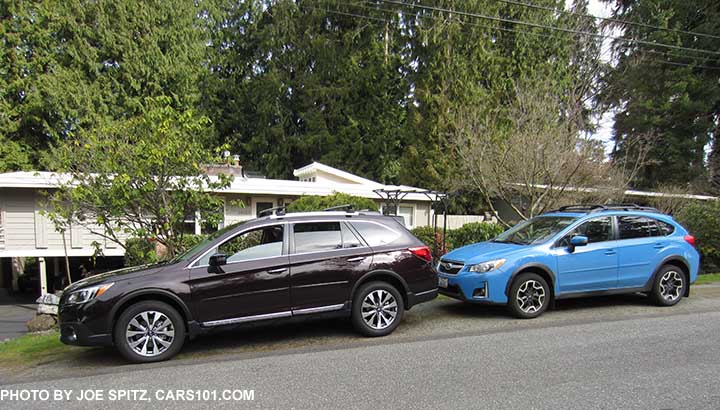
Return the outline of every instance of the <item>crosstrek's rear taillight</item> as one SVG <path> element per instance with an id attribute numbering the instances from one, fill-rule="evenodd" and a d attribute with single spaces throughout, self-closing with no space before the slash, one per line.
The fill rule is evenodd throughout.
<path id="1" fill-rule="evenodd" d="M 694 247 L 696 247 L 696 240 L 694 236 L 690 235 L 685 235 L 684 238 L 685 241 Z"/>
<path id="2" fill-rule="evenodd" d="M 424 260 L 428 262 L 432 262 L 432 256 L 430 248 L 427 246 L 421 246 L 419 247 L 414 247 L 408 248 L 409 251 L 417 257 Z"/>

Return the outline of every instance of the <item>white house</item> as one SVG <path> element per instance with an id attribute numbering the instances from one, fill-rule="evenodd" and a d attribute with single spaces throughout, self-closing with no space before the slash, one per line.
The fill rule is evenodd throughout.
<path id="1" fill-rule="evenodd" d="M 53 276 L 64 276 L 64 260 L 65 254 L 72 258 L 90 258 L 96 253 L 96 243 L 105 258 L 120 258 L 124 253 L 123 248 L 79 226 L 72 226 L 63 236 L 43 214 L 42 209 L 46 197 L 44 193 L 57 188 L 59 179 L 63 176 L 48 172 L 13 172 L 0 174 L 0 288 L 17 287 L 18 273 L 22 271 L 22 258 L 37 257 L 40 262 L 40 270 L 46 270 Z M 327 195 L 337 192 L 373 199 L 382 207 L 385 203 L 374 190 L 387 190 L 416 191 L 406 193 L 399 206 L 399 215 L 403 216 L 408 227 L 432 225 L 432 200 L 417 187 L 386 185 L 319 163 L 315 162 L 293 171 L 298 180 L 282 180 L 246 177 L 240 172 L 228 188 L 215 193 L 225 199 L 224 220 L 225 225 L 255 218 L 261 210 L 284 205 L 303 195 Z M 201 226 L 195 221 L 188 221 L 197 233 Z M 239 199 L 246 207 L 235 206 Z"/>

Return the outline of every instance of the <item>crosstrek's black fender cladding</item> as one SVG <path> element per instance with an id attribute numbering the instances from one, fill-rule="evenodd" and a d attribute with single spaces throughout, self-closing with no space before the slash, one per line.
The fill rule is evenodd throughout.
<path id="1" fill-rule="evenodd" d="M 552 269 L 545 265 L 544 264 L 531 262 L 522 265 L 513 272 L 507 282 L 505 290 L 505 294 L 509 296 L 510 288 L 512 285 L 513 281 L 517 275 L 526 270 L 531 269 L 543 271 L 545 273 L 549 276 L 552 283 L 548 283 L 548 286 L 550 286 L 551 290 L 554 290 L 554 285 L 556 282 L 556 276 Z"/>

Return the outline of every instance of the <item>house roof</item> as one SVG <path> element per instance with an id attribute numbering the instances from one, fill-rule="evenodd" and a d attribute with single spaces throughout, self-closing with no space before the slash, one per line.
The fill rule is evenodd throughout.
<path id="1" fill-rule="evenodd" d="M 351 183 L 366 185 L 375 185 L 382 188 L 382 184 L 356 175 L 318 162 L 314 162 L 303 167 L 294 170 L 293 175 L 299 178 L 315 175 L 319 172 L 324 172 L 345 180 Z"/>
<path id="2" fill-rule="evenodd" d="M 228 193 L 290 196 L 313 195 L 329 195 L 335 192 L 339 192 L 367 198 L 380 199 L 380 197 L 373 191 L 377 189 L 415 191 L 419 192 L 410 193 L 403 199 L 417 201 L 431 201 L 428 197 L 422 193 L 423 189 L 407 186 L 386 185 L 316 162 L 294 171 L 294 175 L 298 176 L 307 174 L 318 170 L 329 173 L 349 182 L 346 183 L 317 181 L 313 182 L 303 182 L 305 181 L 235 177 L 229 188 L 214 191 L 220 193 Z M 70 181 L 69 175 L 43 171 L 20 171 L 0 174 L 0 188 L 22 188 L 51 189 Z"/>

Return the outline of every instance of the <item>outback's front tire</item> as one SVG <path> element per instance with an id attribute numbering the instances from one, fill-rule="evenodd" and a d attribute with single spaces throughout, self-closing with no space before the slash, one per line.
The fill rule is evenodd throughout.
<path id="1" fill-rule="evenodd" d="M 550 302 L 551 295 L 549 287 L 546 281 L 539 275 L 532 273 L 524 273 L 517 276 L 513 282 L 508 297 L 509 297 L 508 306 L 513 315 L 519 318 L 526 319 L 534 318 L 540 316 L 547 308 Z"/>
<path id="2" fill-rule="evenodd" d="M 114 327 L 114 338 L 115 344 L 120 353 L 128 360 L 135 363 L 146 363 L 166 360 L 176 355 L 181 349 L 185 339 L 185 326 L 181 315 L 172 307 L 165 303 L 157 301 L 143 301 L 132 305 L 121 314 Z"/>
<path id="3" fill-rule="evenodd" d="M 385 282 L 376 281 L 367 283 L 361 286 L 354 295 L 352 307 L 352 321 L 355 328 L 361 333 L 366 336 L 373 337 L 384 336 L 392 333 L 401 321 L 404 311 L 404 302 L 398 290 L 393 286 Z"/>
<path id="4" fill-rule="evenodd" d="M 686 275 L 681 269 L 673 265 L 664 265 L 658 272 L 655 278 L 650 296 L 654 303 L 660 306 L 672 306 L 678 303 L 685 294 L 688 284 Z"/>

